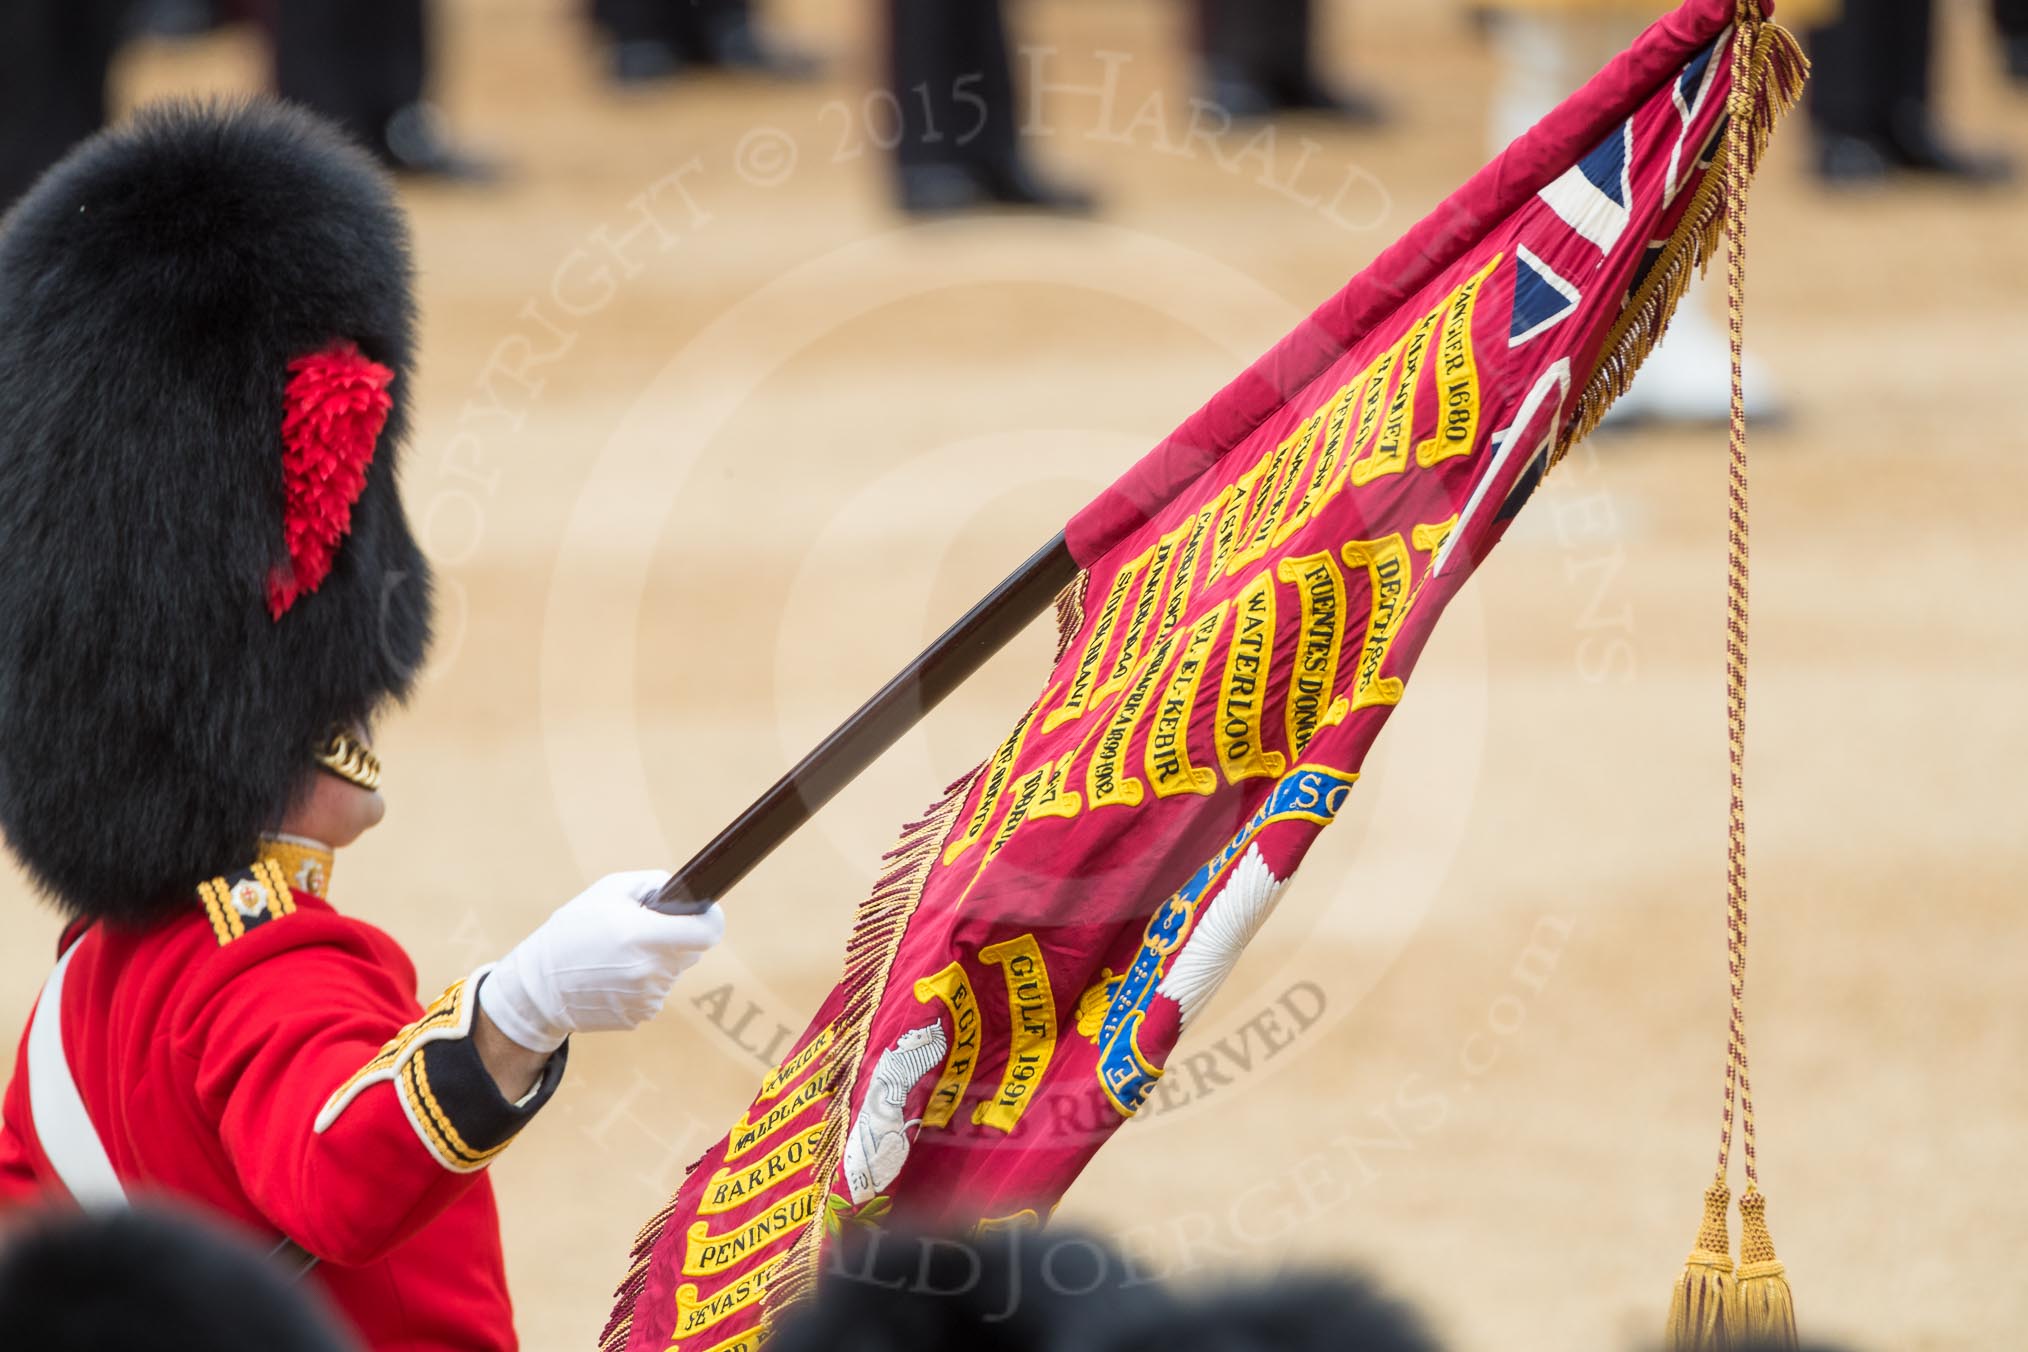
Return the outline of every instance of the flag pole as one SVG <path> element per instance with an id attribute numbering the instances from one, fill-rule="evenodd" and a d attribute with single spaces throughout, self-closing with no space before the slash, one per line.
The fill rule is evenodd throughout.
<path id="1" fill-rule="evenodd" d="M 675 873 L 649 907 L 667 915 L 697 914 L 722 897 L 1055 601 L 1080 571 L 1061 532 L 963 616 Z"/>

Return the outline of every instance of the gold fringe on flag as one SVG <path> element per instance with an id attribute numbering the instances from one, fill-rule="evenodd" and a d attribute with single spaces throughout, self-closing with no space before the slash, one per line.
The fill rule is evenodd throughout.
<path id="1" fill-rule="evenodd" d="M 834 1082 L 823 1137 L 813 1156 L 812 1177 L 828 1181 L 840 1166 L 850 1122 L 851 1089 L 866 1055 L 871 1025 L 906 929 L 921 901 L 932 868 L 984 767 L 982 763 L 952 785 L 924 818 L 906 828 L 894 849 L 885 858 L 887 869 L 858 910 L 848 942 L 844 977 L 845 999 L 836 1023 L 837 1036 L 829 1066 Z M 764 1335 L 783 1311 L 815 1293 L 828 1208 L 820 1207 L 786 1254 L 762 1296 Z M 1082 571 L 1056 598 L 1059 659 L 1085 623 L 1082 599 L 1089 575 Z"/>
<path id="2" fill-rule="evenodd" d="M 1779 25 L 1755 19 L 1751 26 L 1759 30 L 1750 55 L 1735 68 L 1748 72 L 1742 99 L 1730 104 L 1727 134 L 1656 266 L 1632 296 L 1603 345 L 1598 362 L 1552 455 L 1552 468 L 1571 447 L 1594 431 L 1615 401 L 1624 394 L 1669 323 L 1693 279 L 1708 270 L 1728 229 L 1731 167 L 1741 158 L 1734 152 L 1733 126 L 1744 127 L 1746 179 L 1756 173 L 1777 122 L 1799 102 L 1809 65 L 1794 37 Z M 1735 34 L 1750 27 L 1743 21 Z"/>
<path id="3" fill-rule="evenodd" d="M 826 1072 L 833 1081 L 823 1136 L 813 1154 L 812 1177 L 828 1181 L 840 1165 L 849 1124 L 850 1091 L 866 1053 L 871 1024 L 906 929 L 920 902 L 933 864 L 985 766 L 980 765 L 955 782 L 921 820 L 906 826 L 894 848 L 883 857 L 883 871 L 856 911 L 846 951 L 843 1004 L 835 1024 L 837 1034 Z M 821 1207 L 783 1256 L 762 1297 L 764 1336 L 782 1312 L 815 1292 L 828 1209 Z M 633 1330 L 632 1312 L 646 1286 L 651 1255 L 678 1203 L 674 1198 L 640 1230 L 630 1256 L 630 1268 L 616 1295 L 617 1311 L 600 1341 L 601 1352 L 622 1352 Z M 1089 576 L 1082 573 L 1057 597 L 1058 659 L 1084 625 L 1082 598 Z"/>
<path id="4" fill-rule="evenodd" d="M 1727 859 L 1727 940 L 1730 987 L 1729 1030 L 1721 1142 L 1715 1180 L 1705 1193 L 1704 1212 L 1692 1253 L 1674 1290 L 1665 1331 L 1667 1352 L 1717 1352 L 1744 1343 L 1764 1349 L 1795 1348 L 1797 1337 L 1792 1294 L 1765 1223 L 1765 1197 L 1760 1193 L 1744 1010 L 1748 925 L 1744 776 L 1748 641 L 1748 467 L 1743 385 L 1746 190 L 1775 121 L 1795 104 L 1809 68 L 1791 34 L 1764 19 L 1757 0 L 1739 0 L 1733 39 L 1734 84 L 1729 99 L 1726 143 L 1691 208 L 1697 262 L 1710 259 L 1720 218 L 1705 194 L 1720 190 L 1728 248 L 1728 311 L 1731 369 L 1726 684 L 1727 737 L 1730 772 Z M 1731 1263 L 1727 1219 L 1735 1103 L 1739 1109 L 1746 1189 L 1738 1201 L 1741 1219 L 1740 1266 Z M 1664 281 L 1656 307 L 1664 317 L 1687 283 L 1687 264 L 1678 262 L 1683 274 Z M 1648 338 L 1644 308 L 1631 324 L 1643 356 Z M 1606 373 L 1622 389 L 1639 357 Z"/>
<path id="5" fill-rule="evenodd" d="M 905 930 L 919 903 L 932 866 L 980 772 L 980 766 L 955 782 L 924 818 L 906 827 L 895 847 L 883 858 L 884 870 L 856 912 L 846 951 L 844 1001 L 836 1022 L 835 1050 L 823 1072 L 832 1079 L 823 1136 L 813 1154 L 812 1178 L 830 1180 L 842 1160 L 848 1124 L 849 1091 L 864 1057 L 871 1023 Z M 813 1293 L 816 1284 L 826 1209 L 820 1206 L 813 1220 L 796 1239 L 765 1288 L 763 1333 L 775 1315 Z M 651 1257 L 678 1203 L 674 1198 L 640 1230 L 631 1253 L 629 1271 L 616 1293 L 617 1312 L 600 1341 L 601 1352 L 621 1352 L 633 1332 L 632 1312 L 646 1286 Z"/>
<path id="6" fill-rule="evenodd" d="M 1089 586 L 1089 570 L 1081 570 L 1059 593 L 1055 600 L 1055 611 L 1058 629 L 1058 637 L 1055 660 L 1061 661 L 1084 626 L 1083 598 Z"/>
<path id="7" fill-rule="evenodd" d="M 830 1063 L 831 1099 L 824 1122 L 824 1134 L 813 1155 L 811 1177 L 827 1186 L 842 1162 L 851 1113 L 851 1091 L 867 1051 L 870 1028 L 906 929 L 920 902 L 932 868 L 984 766 L 978 767 L 956 782 L 925 818 L 908 826 L 886 860 L 887 870 L 858 910 L 847 946 L 844 1002 L 836 1022 L 837 1034 Z M 780 1312 L 815 1293 L 828 1207 L 820 1206 L 781 1260 L 762 1297 L 764 1335 Z"/>

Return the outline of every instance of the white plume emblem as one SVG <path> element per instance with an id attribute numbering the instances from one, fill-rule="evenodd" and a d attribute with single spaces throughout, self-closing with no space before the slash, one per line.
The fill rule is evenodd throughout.
<path id="1" fill-rule="evenodd" d="M 1186 1027 L 1217 992 L 1273 909 L 1289 880 L 1274 877 L 1257 845 L 1250 848 L 1230 872 L 1223 888 L 1203 911 L 1180 951 L 1172 957 L 1157 991 L 1180 1005 L 1180 1022 Z"/>
<path id="2" fill-rule="evenodd" d="M 881 1054 L 870 1078 L 865 1098 L 848 1134 L 844 1158 L 844 1172 L 853 1203 L 857 1206 L 887 1188 L 899 1174 L 910 1152 L 910 1132 L 921 1120 L 903 1118 L 908 1095 L 922 1079 L 941 1068 L 949 1047 L 940 1020 L 904 1033 L 891 1048 Z"/>

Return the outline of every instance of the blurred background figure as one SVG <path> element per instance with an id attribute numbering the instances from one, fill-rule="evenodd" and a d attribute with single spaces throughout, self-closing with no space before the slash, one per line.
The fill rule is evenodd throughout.
<path id="1" fill-rule="evenodd" d="M 1327 84 L 1318 77 L 1313 58 L 1316 18 L 1313 0 L 1196 0 L 1196 20 L 1202 67 L 1202 96 L 1239 119 L 1258 118 L 1285 111 L 1309 111 L 1338 116 L 1356 123 L 1376 124 L 1384 117 L 1378 100 L 1357 88 Z"/>
<path id="2" fill-rule="evenodd" d="M 1993 0 L 1994 21 L 2001 39 L 2008 76 L 2016 85 L 2028 87 L 2028 0 Z"/>
<path id="3" fill-rule="evenodd" d="M 450 180 L 487 181 L 497 176 L 498 165 L 459 148 L 451 139 L 442 111 L 425 97 L 433 56 L 426 0 L 281 0 L 272 8 L 276 90 L 281 96 L 323 114 L 354 135 L 395 172 Z"/>
<path id="4" fill-rule="evenodd" d="M 1502 66 L 1491 99 L 1491 141 L 1494 149 L 1504 148 L 1621 51 L 1644 26 L 1678 6 L 1668 0 L 1480 0 L 1471 11 L 1496 42 Z M 1778 18 L 1796 33 L 1835 18 L 1840 0 L 1779 0 Z M 2028 4 L 2028 0 L 1997 0 L 2001 3 Z M 1901 0 L 1879 0 L 1883 6 L 1899 4 Z"/>
<path id="5" fill-rule="evenodd" d="M 29 1222 L 0 1246 L 0 1329 L 6 1348 L 37 1352 L 101 1352 L 145 1348 L 160 1352 L 357 1352 L 308 1293 L 293 1282 L 292 1266 L 197 1222 L 160 1213 L 120 1211 L 100 1215 L 51 1217 Z"/>
<path id="6" fill-rule="evenodd" d="M 233 22 L 252 22 L 267 38 L 273 54 L 273 84 L 276 93 L 325 115 L 367 146 L 390 170 L 409 175 L 467 181 L 487 181 L 497 176 L 497 164 L 457 147 L 442 112 L 427 96 L 436 56 L 429 0 L 378 0 L 366 5 L 338 0 L 114 0 L 131 4 L 131 29 L 163 40 L 196 37 Z"/>
<path id="7" fill-rule="evenodd" d="M 1000 205 L 1079 212 L 1093 209 L 1093 199 L 1081 190 L 1051 181 L 1033 169 L 1022 146 L 1021 117 L 1001 0 L 890 0 L 889 66 L 891 90 L 898 110 L 900 138 L 896 149 L 897 203 L 907 213 L 925 216 Z"/>
<path id="8" fill-rule="evenodd" d="M 695 68 L 728 70 L 787 80 L 807 80 L 819 74 L 823 64 L 814 54 L 783 41 L 760 24 L 749 0 L 592 0 L 592 18 L 609 39 L 609 75 L 621 86 L 656 82 Z"/>
<path id="9" fill-rule="evenodd" d="M 7 0 L 0 4 L 0 209 L 21 195 L 37 176 L 77 141 L 97 130 L 106 121 L 106 74 L 124 25 L 127 0 Z"/>
<path id="10" fill-rule="evenodd" d="M 1933 174 L 1971 183 L 1996 183 L 2011 178 L 2012 165 L 2005 156 L 1958 146 L 1939 129 L 1931 101 L 1935 18 L 1933 0 L 1843 0 L 1841 15 L 1808 34 L 1814 75 L 1808 86 L 1811 120 L 1817 137 L 1818 173 L 1832 184 L 1871 184 L 1903 171 Z M 2021 78 L 2021 35 L 2028 26 L 2028 5 L 2019 0 L 1994 0 L 1995 19 L 2003 34 L 2013 33 L 2008 55 L 2017 78 Z M 1794 28 L 1802 21 L 1784 8 L 1784 16 Z"/>
<path id="11" fill-rule="evenodd" d="M 1499 68 L 1489 102 L 1488 154 L 1502 150 L 1598 72 L 1650 22 L 1677 6 L 1667 0 L 1492 0 L 1479 10 L 1498 57 Z M 1653 349 L 1628 393 L 1615 404 L 1605 422 L 1609 427 L 1648 422 L 1693 424 L 1725 421 L 1730 409 L 1730 347 L 1721 321 L 1713 312 L 1719 289 L 1693 283 L 1692 294 L 1679 308 L 1663 340 Z M 1780 410 L 1759 363 L 1748 357 L 1746 391 L 1748 415 L 1758 419 L 1776 416 Z M 1792 27 L 1822 15 L 1835 0 L 1782 0 L 1780 17 Z"/>

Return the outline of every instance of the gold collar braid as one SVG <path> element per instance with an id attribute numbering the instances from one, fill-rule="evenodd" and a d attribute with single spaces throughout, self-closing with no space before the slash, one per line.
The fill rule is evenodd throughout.
<path id="1" fill-rule="evenodd" d="M 335 853 L 319 842 L 298 836 L 276 833 L 262 836 L 259 848 L 259 860 L 275 866 L 285 884 L 291 889 L 329 898 Z"/>

